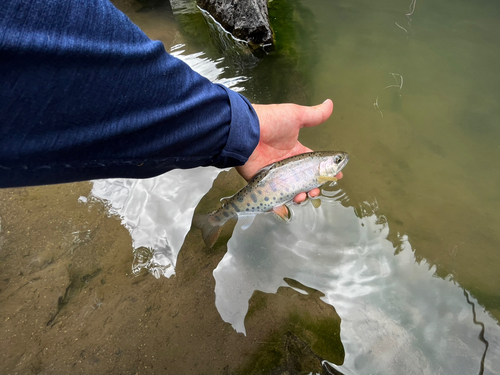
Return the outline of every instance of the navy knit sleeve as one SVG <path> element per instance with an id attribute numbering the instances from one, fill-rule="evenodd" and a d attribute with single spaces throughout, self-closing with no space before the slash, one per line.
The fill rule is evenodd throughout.
<path id="1" fill-rule="evenodd" d="M 6 0 L 0 9 L 0 187 L 8 187 L 58 183 L 101 178 L 120 177 L 140 178 L 151 177 L 173 169 L 213 165 L 221 168 L 243 164 L 257 145 L 259 137 L 259 121 L 250 103 L 242 96 L 222 86 L 212 83 L 192 70 L 183 62 L 166 53 L 161 42 L 151 40 L 107 0 L 64 1 L 60 0 Z"/>

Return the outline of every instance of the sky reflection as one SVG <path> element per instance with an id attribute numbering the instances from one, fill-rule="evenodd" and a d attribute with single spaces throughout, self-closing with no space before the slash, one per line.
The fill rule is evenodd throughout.
<path id="1" fill-rule="evenodd" d="M 341 204 L 343 192 L 339 189 L 334 197 L 321 197 L 321 208 L 315 209 L 311 203 L 293 207 L 294 218 L 287 224 L 268 214 L 257 215 L 249 226 L 246 217 L 240 219 L 228 244 L 228 252 L 214 271 L 216 282 L 216 305 L 222 318 L 240 332 L 245 333 L 244 319 L 248 309 L 248 302 L 255 290 L 274 294 L 280 286 L 288 286 L 284 279 L 290 278 L 325 294 L 323 301 L 333 306 L 341 318 L 341 338 L 346 354 L 343 366 L 334 366 L 344 374 L 400 374 L 411 373 L 432 374 L 479 374 L 481 359 L 485 351 L 485 344 L 479 340 L 481 326 L 474 324 L 472 310 L 461 288 L 450 280 L 444 280 L 435 276 L 435 270 L 423 262 L 416 264 L 407 236 L 400 236 L 401 244 L 399 254 L 387 237 L 389 230 L 387 223 L 372 212 L 361 218 L 357 216 L 353 207 L 346 207 Z M 472 299 L 476 306 L 477 320 L 486 324 L 485 337 L 490 343 L 485 362 L 485 373 L 492 373 L 500 354 L 499 346 L 500 330 L 493 319 Z"/>
<path id="2" fill-rule="evenodd" d="M 341 189 L 331 197 L 323 196 L 321 208 L 315 209 L 310 203 L 293 207 L 294 219 L 287 224 L 268 214 L 240 218 L 228 245 L 228 251 L 214 271 L 216 283 L 216 305 L 221 317 L 238 331 L 245 333 L 245 319 L 248 309 L 248 302 L 254 292 L 275 293 L 279 287 L 291 287 L 284 279 L 291 279 L 324 293 L 323 301 L 333 306 L 341 318 L 341 338 L 345 353 L 344 364 L 335 368 L 345 374 L 475 374 L 480 372 L 480 363 L 487 346 L 479 339 L 482 327 L 474 322 L 473 311 L 461 287 L 451 280 L 437 277 L 434 269 L 424 261 L 417 264 L 409 238 L 401 234 L 398 247 L 388 240 L 389 228 L 383 217 L 374 213 L 371 204 L 360 207 L 346 207 Z M 135 250 L 135 271 L 146 269 L 158 278 L 162 274 L 168 277 L 174 273 L 177 256 L 190 226 L 194 208 L 209 189 L 220 170 L 205 168 L 196 170 L 176 171 L 148 180 L 129 180 L 119 179 L 95 181 L 93 195 L 109 202 L 112 212 L 119 215 L 132 236 Z M 184 44 L 172 46 L 172 54 L 184 60 L 203 75 L 238 91 L 245 77 L 223 78 L 225 68 L 223 59 L 212 60 L 203 53 L 186 54 Z M 485 338 L 489 344 L 484 363 L 484 374 L 495 374 L 494 368 L 500 368 L 500 328 L 473 297 L 469 299 L 475 305 L 476 321 L 485 325 Z M 381 96 L 377 102 L 385 112 L 384 102 L 392 98 Z M 325 59 L 330 67 L 332 59 Z M 354 132 L 358 139 L 362 132 Z M 189 194 L 183 194 L 189 188 Z"/>
<path id="3" fill-rule="evenodd" d="M 186 235 L 190 228 L 195 207 L 211 187 L 213 181 L 222 170 L 211 167 L 186 170 L 175 170 L 153 178 L 140 180 L 132 179 L 111 179 L 94 181 L 92 195 L 109 203 L 111 213 L 117 215 L 122 219 L 122 223 L 129 231 L 133 240 L 134 254 L 133 272 L 138 273 L 144 268 L 158 278 L 162 275 L 169 277 L 174 274 L 177 257 Z"/>
<path id="4" fill-rule="evenodd" d="M 133 272 L 138 273 L 144 268 L 158 278 L 162 275 L 168 277 L 174 274 L 178 253 L 191 226 L 191 222 L 195 207 L 212 186 L 213 181 L 222 170 L 211 167 L 187 170 L 175 170 L 153 178 L 140 180 L 132 179 L 110 179 L 94 181 L 92 195 L 109 203 L 111 213 L 121 217 L 122 223 L 129 231 L 133 240 L 134 254 Z M 241 76 L 224 78 L 225 63 L 223 57 L 213 61 L 202 52 L 187 54 L 183 44 L 177 44 L 171 48 L 171 54 L 187 63 L 191 68 L 215 83 L 219 83 L 236 91 L 242 91 L 238 84 L 248 79 Z"/>

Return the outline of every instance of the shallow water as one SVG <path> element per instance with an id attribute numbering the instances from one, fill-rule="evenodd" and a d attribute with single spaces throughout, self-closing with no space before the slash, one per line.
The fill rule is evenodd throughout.
<path id="1" fill-rule="evenodd" d="M 347 350 L 342 371 L 399 373 L 415 365 L 425 373 L 473 373 L 486 363 L 486 371 L 491 371 L 498 348 L 489 346 L 490 353 L 484 358 L 487 343 L 478 339 L 480 328 L 474 321 L 467 297 L 487 309 L 480 315 L 491 343 L 498 342 L 500 332 L 495 322 L 500 317 L 498 232 L 500 174 L 496 171 L 500 154 L 499 104 L 493 100 L 499 92 L 497 65 L 500 55 L 494 14 L 498 5 L 467 2 L 432 3 L 389 1 L 375 4 L 371 2 L 275 1 L 271 4 L 271 18 L 276 19 L 277 51 L 258 61 L 244 52 L 188 1 L 173 3 L 185 44 L 172 46 L 173 52 L 203 74 L 232 86 L 255 102 L 280 102 L 318 103 L 328 97 L 334 99 L 335 111 L 328 123 L 302 132 L 302 142 L 314 149 L 347 149 L 352 159 L 340 184 L 345 198 L 342 206 L 324 204 L 319 210 L 300 208 L 289 229 L 264 215 L 245 225 L 241 219 L 227 245 L 228 252 L 215 271 L 217 306 L 222 318 L 240 332 L 245 332 L 244 320 L 253 291 L 273 293 L 290 278 L 327 295 L 323 300 L 335 307 L 341 318 L 342 340 Z M 203 25 L 213 39 L 204 49 L 196 42 L 201 38 L 189 28 L 188 24 Z M 377 238 L 355 246 L 351 242 L 369 236 L 369 229 L 357 230 L 365 220 Z M 342 254 L 355 247 L 354 260 L 343 259 Z M 183 204 L 192 210 L 199 197 Z M 435 338 L 443 336 L 451 343 L 445 346 Z M 379 336 L 365 333 L 379 329 L 385 332 Z M 457 359 L 469 358 L 470 369 Z M 303 260 L 288 264 L 293 254 Z M 342 231 L 337 214 L 345 217 Z M 262 238 L 265 245 L 255 243 L 255 238 Z M 324 263 L 328 252 L 336 254 Z M 311 225 L 307 233 L 298 228 Z M 197 179 L 193 173 L 186 183 Z M 392 356 L 406 358 L 394 362 Z M 275 261 L 265 258 L 268 251 Z M 365 276 L 356 279 L 356 271 Z M 367 322 L 361 330 L 358 322 Z"/>
<path id="2" fill-rule="evenodd" d="M 499 191 L 500 124 L 498 63 L 500 58 L 498 4 L 489 2 L 355 1 L 273 0 L 270 4 L 277 40 L 277 51 L 259 59 L 249 54 L 202 14 L 190 0 L 174 1 L 174 16 L 164 7 L 152 9 L 128 2 L 116 4 L 153 38 L 162 40 L 167 49 L 204 75 L 240 91 L 254 102 L 294 102 L 313 105 L 331 97 L 335 104 L 334 114 L 323 126 L 301 132 L 301 141 L 311 148 L 321 150 L 340 149 L 350 152 L 351 160 L 340 183 L 323 192 L 320 209 L 308 204 L 293 207 L 292 222 L 284 223 L 267 214 L 240 220 L 234 228 L 226 228 L 213 251 L 205 249 L 198 230 L 190 230 L 190 216 L 216 208 L 219 198 L 232 194 L 243 185 L 234 172 L 221 174 L 207 196 L 201 200 L 219 171 L 213 170 L 176 171 L 147 181 L 109 180 L 94 182 L 89 198 L 86 185 L 72 187 L 63 197 L 57 188 L 14 190 L 2 203 L 1 250 L 20 247 L 18 253 L 3 255 L 2 262 L 24 262 L 20 273 L 11 269 L 0 290 L 7 312 L 2 319 L 3 344 L 15 350 L 3 352 L 6 373 L 25 370 L 46 373 L 76 369 L 81 372 L 157 373 L 251 373 L 295 371 L 308 374 L 323 371 L 318 363 L 346 374 L 493 374 L 500 365 L 500 274 Z M 114 214 L 128 230 L 133 244 L 107 217 Z M 55 236 L 44 233 L 44 225 L 56 221 Z M 46 205 L 61 203 L 61 209 L 46 211 Z M 296 357 L 299 364 L 291 364 L 282 358 Z M 69 222 L 57 221 L 68 210 Z M 138 277 L 128 278 L 131 267 Z M 29 207 L 23 211 L 10 202 Z M 107 204 L 103 209 L 93 196 Z"/>
<path id="3" fill-rule="evenodd" d="M 400 236 L 397 249 L 388 239 L 389 225 L 384 218 L 373 213 L 373 206 L 365 205 L 363 215 L 350 205 L 344 192 L 340 188 L 321 198 L 321 207 L 317 210 L 310 203 L 293 208 L 294 219 L 286 225 L 281 224 L 270 214 L 258 216 L 246 229 L 245 219 L 239 221 L 228 244 L 228 251 L 214 271 L 216 283 L 216 305 L 224 320 L 231 323 L 237 331 L 245 332 L 245 319 L 252 296 L 255 292 L 276 293 L 279 287 L 291 287 L 297 290 L 305 289 L 290 283 L 290 279 L 321 293 L 321 300 L 333 306 L 341 319 L 340 336 L 345 355 L 338 363 L 332 358 L 326 358 L 334 368 L 345 374 L 399 374 L 408 373 L 431 374 L 471 374 L 479 372 L 481 362 L 485 365 L 485 373 L 494 373 L 500 351 L 500 330 L 496 321 L 480 309 L 474 299 L 468 304 L 469 294 L 450 279 L 435 278 L 436 268 L 425 261 L 416 264 L 410 240 L 406 235 Z M 488 340 L 479 340 L 483 328 Z"/>

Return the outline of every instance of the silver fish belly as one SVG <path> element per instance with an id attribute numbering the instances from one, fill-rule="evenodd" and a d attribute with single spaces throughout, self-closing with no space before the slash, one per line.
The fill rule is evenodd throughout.
<path id="1" fill-rule="evenodd" d="M 224 224 L 231 218 L 240 214 L 266 212 L 291 201 L 299 192 L 306 192 L 320 186 L 329 181 L 336 181 L 335 177 L 345 166 L 350 158 L 343 152 L 336 152 L 320 151 L 301 154 L 275 163 L 265 168 L 254 177 L 246 186 L 233 196 L 223 201 L 222 206 L 216 211 L 203 215 L 196 215 L 193 220 L 193 224 L 201 230 L 207 246 L 213 246 Z"/>

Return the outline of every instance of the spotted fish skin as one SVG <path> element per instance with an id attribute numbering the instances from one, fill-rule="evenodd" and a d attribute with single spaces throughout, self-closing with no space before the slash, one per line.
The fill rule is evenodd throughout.
<path id="1" fill-rule="evenodd" d="M 238 215 L 262 212 L 266 212 L 293 200 L 298 193 L 309 191 L 322 185 L 326 182 L 324 178 L 332 178 L 340 172 L 348 162 L 349 158 L 346 152 L 320 151 L 297 155 L 275 163 L 265 168 L 254 177 L 248 184 L 232 197 L 224 200 L 221 207 L 217 210 L 204 215 L 196 215 L 193 220 L 193 224 L 201 230 L 206 243 L 210 248 L 215 242 L 222 227 L 229 219 Z"/>

